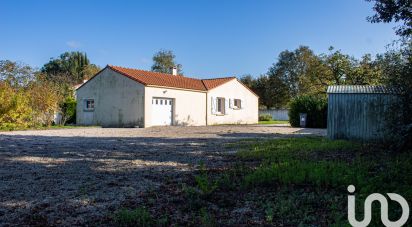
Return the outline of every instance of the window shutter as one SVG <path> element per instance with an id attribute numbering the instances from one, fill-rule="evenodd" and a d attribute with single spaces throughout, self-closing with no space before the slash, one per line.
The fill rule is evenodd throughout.
<path id="1" fill-rule="evenodd" d="M 216 99 L 213 97 L 211 97 L 211 112 L 212 114 L 216 114 Z"/>
<path id="2" fill-rule="evenodd" d="M 245 99 L 241 99 L 241 109 L 243 109 L 247 106 L 246 105 Z"/>
<path id="3" fill-rule="evenodd" d="M 229 111 L 229 100 L 228 99 L 224 99 L 225 103 L 225 110 L 224 114 L 227 115 Z"/>

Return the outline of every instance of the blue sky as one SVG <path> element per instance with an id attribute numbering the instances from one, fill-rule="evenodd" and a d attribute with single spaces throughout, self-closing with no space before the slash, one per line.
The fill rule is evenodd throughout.
<path id="1" fill-rule="evenodd" d="M 381 53 L 385 51 L 385 46 L 397 38 L 392 29 L 395 24 L 372 24 L 366 21 L 366 17 L 373 14 L 372 4 L 363 0 L 316 0 L 306 1 L 302 0 L 276 1 L 272 0 L 218 1 L 207 0 L 179 1 L 96 1 L 75 0 L 67 1 L 43 0 L 39 1 L 7 0 L 0 3 L 0 59 L 7 59 L 24 62 L 39 68 L 52 57 L 56 57 L 66 51 L 85 51 L 93 63 L 102 66 L 109 64 L 150 70 L 152 54 L 161 49 L 169 49 L 174 51 L 177 57 L 177 62 L 182 64 L 184 73 L 189 76 L 205 78 L 223 76 L 239 76 L 247 73 L 256 76 L 265 72 L 276 60 L 279 53 L 287 49 L 292 50 L 301 45 L 307 45 L 317 53 L 326 53 L 330 45 L 358 58 L 365 53 Z"/>

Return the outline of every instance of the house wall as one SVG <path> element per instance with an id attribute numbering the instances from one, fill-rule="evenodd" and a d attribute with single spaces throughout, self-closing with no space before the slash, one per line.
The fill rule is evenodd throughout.
<path id="1" fill-rule="evenodd" d="M 152 97 L 164 98 L 168 98 L 173 99 L 173 125 L 194 126 L 199 126 L 206 125 L 206 93 L 202 92 L 186 90 L 172 89 L 168 88 L 152 87 L 145 87 L 145 119 L 144 126 L 149 128 L 152 124 Z"/>
<path id="2" fill-rule="evenodd" d="M 126 77 L 108 68 L 106 68 L 93 78 L 77 90 L 77 110 L 76 123 L 79 125 L 100 125 L 106 127 L 133 127 L 137 126 L 142 127 L 144 126 L 144 96 L 145 86 Z M 94 99 L 95 105 L 94 111 L 85 111 L 85 99 Z"/>
<path id="3" fill-rule="evenodd" d="M 237 80 L 234 79 L 226 83 L 213 89 L 208 91 L 207 98 L 207 125 L 226 124 L 254 124 L 258 123 L 258 97 Z M 225 115 L 217 114 L 212 113 L 212 98 L 220 97 L 225 98 L 226 102 L 230 99 L 242 99 L 242 108 L 238 109 L 226 108 L 226 112 Z"/>
<path id="4" fill-rule="evenodd" d="M 328 110 L 327 133 L 329 138 L 334 139 L 346 139 L 366 141 L 383 139 L 385 136 L 385 116 L 392 102 L 396 100 L 396 96 L 389 94 L 348 94 L 350 93 L 338 94 L 333 93 L 328 95 Z"/>

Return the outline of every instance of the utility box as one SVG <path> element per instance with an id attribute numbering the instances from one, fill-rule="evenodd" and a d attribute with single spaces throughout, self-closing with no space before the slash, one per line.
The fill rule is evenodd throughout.
<path id="1" fill-rule="evenodd" d="M 307 114 L 305 113 L 301 113 L 299 114 L 300 116 L 300 127 L 305 128 L 307 123 Z"/>

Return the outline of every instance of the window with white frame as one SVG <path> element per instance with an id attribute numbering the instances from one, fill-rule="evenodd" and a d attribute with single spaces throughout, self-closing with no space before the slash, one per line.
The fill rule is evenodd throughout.
<path id="1" fill-rule="evenodd" d="M 85 100 L 85 110 L 89 111 L 93 111 L 95 106 L 94 105 L 94 99 L 89 99 Z"/>
<path id="2" fill-rule="evenodd" d="M 225 98 L 221 98 L 219 96 L 216 100 L 217 113 L 220 114 L 225 114 Z"/>
<path id="3" fill-rule="evenodd" d="M 232 108 L 237 109 L 241 109 L 242 105 L 241 99 L 234 99 L 233 104 L 234 107 Z"/>

